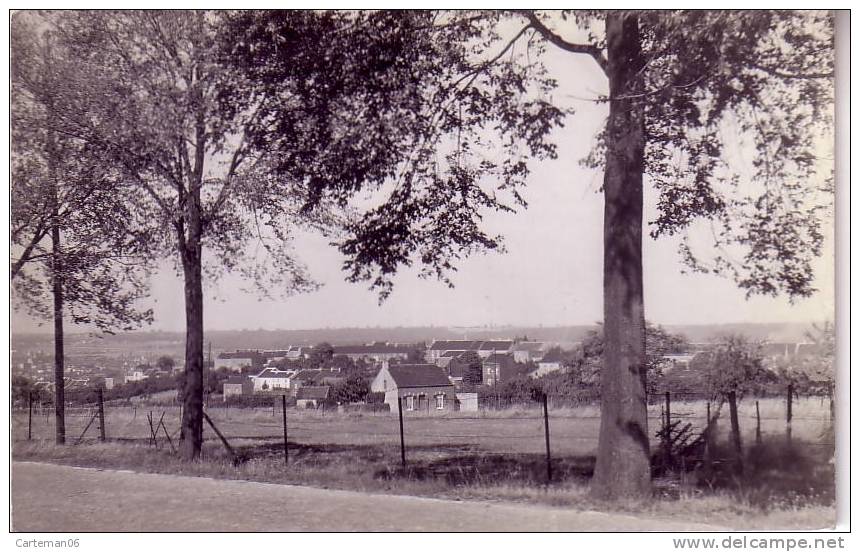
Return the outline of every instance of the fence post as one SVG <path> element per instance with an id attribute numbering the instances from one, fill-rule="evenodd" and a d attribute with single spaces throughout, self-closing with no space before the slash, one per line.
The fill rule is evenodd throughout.
<path id="1" fill-rule="evenodd" d="M 664 437 L 664 450 L 665 464 L 667 471 L 671 463 L 671 405 L 671 400 L 670 391 L 665 391 L 665 414 Z"/>
<path id="2" fill-rule="evenodd" d="M 402 398 L 398 396 L 398 407 L 399 423 L 400 437 L 401 459 L 401 465 L 403 470 L 405 470 L 406 466 L 405 446 L 404 439 L 403 418 L 402 407 Z"/>
<path id="3" fill-rule="evenodd" d="M 286 405 L 286 397 L 285 393 L 282 397 L 283 423 L 284 443 L 285 465 L 288 465 L 289 456 L 288 449 L 288 430 L 287 426 Z"/>
<path id="4" fill-rule="evenodd" d="M 28 440 L 32 440 L 32 421 L 33 399 L 33 394 L 31 390 L 28 394 Z"/>
<path id="5" fill-rule="evenodd" d="M 793 388 L 793 384 L 789 383 L 787 389 L 787 398 L 786 421 L 786 435 L 788 440 L 791 441 L 792 425 L 792 412 Z"/>
<path id="6" fill-rule="evenodd" d="M 542 397 L 543 401 L 543 408 L 544 418 L 545 434 L 546 456 L 547 485 L 551 482 L 552 478 L 551 464 L 550 447 L 550 440 L 548 418 L 548 414 L 547 395 L 545 392 Z"/>
<path id="7" fill-rule="evenodd" d="M 227 450 L 230 455 L 232 459 L 234 464 L 238 464 L 239 458 L 227 440 L 214 424 L 213 422 L 206 412 L 204 410 L 203 415 L 204 419 L 210 426 L 222 442 L 222 443 Z"/>
<path id="8" fill-rule="evenodd" d="M 103 391 L 102 387 L 98 387 L 97 391 L 98 401 L 98 409 L 100 432 L 99 439 L 102 443 L 106 441 L 105 421 L 104 412 L 104 406 Z"/>
<path id="9" fill-rule="evenodd" d="M 149 425 L 151 433 L 150 438 L 150 445 L 157 447 L 157 438 L 154 427 L 153 422 L 153 414 L 151 411 L 147 414 L 147 418 Z"/>
<path id="10" fill-rule="evenodd" d="M 756 443 L 761 445 L 761 432 L 760 415 L 759 402 L 757 399 L 755 403 L 756 409 Z"/>
<path id="11" fill-rule="evenodd" d="M 710 463 L 712 431 L 711 422 L 711 404 L 709 400 L 706 404 L 706 426 L 704 436 L 705 436 L 704 443 L 704 450 L 703 455 L 706 468 L 710 469 L 711 465 Z"/>

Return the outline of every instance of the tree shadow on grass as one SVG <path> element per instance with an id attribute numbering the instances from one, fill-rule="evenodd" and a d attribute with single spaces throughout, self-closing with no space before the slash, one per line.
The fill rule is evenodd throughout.
<path id="1" fill-rule="evenodd" d="M 695 486 L 704 491 L 728 491 L 749 504 L 766 510 L 817 505 L 831 505 L 835 503 L 835 465 L 833 461 L 833 446 L 817 442 L 791 441 L 782 436 L 765 438 L 759 443 L 748 445 L 742 454 L 742 463 L 738 463 L 731 446 L 727 443 L 721 443 L 714 447 L 711 462 L 703 462 L 693 472 Z"/>
<path id="2" fill-rule="evenodd" d="M 547 469 L 545 456 L 538 454 L 508 454 L 488 453 L 476 450 L 466 454 L 458 454 L 436 459 L 408 461 L 405 469 L 399 465 L 389 466 L 376 472 L 375 477 L 386 480 L 399 479 L 428 480 L 441 480 L 452 486 L 490 484 L 516 484 L 543 485 L 547 484 Z M 552 459 L 552 485 L 573 481 L 586 484 L 593 474 L 595 460 L 593 456 L 561 457 Z"/>

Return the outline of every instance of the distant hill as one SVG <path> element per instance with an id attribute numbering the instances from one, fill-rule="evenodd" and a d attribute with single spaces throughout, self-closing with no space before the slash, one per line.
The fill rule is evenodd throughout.
<path id="1" fill-rule="evenodd" d="M 476 340 L 521 337 L 525 336 L 532 340 L 567 343 L 581 341 L 588 331 L 598 328 L 597 324 L 572 326 L 546 327 L 514 326 L 466 328 L 433 327 L 350 328 L 299 330 L 226 330 L 205 332 L 205 341 L 212 344 L 213 351 L 244 349 L 277 349 L 289 345 L 313 345 L 324 341 L 338 345 L 386 341 L 400 343 L 428 343 L 433 340 L 468 339 Z M 139 331 L 101 337 L 70 333 L 65 336 L 68 353 L 96 350 L 119 353 L 144 350 L 166 354 L 181 354 L 184 349 L 184 334 L 179 332 Z M 727 333 L 741 333 L 753 339 L 777 342 L 805 342 L 805 332 L 812 328 L 812 324 L 789 323 L 768 323 L 762 324 L 740 323 L 733 324 L 664 325 L 668 331 L 682 334 L 691 342 L 707 342 Z M 41 334 L 12 334 L 11 345 L 13 349 L 39 349 L 52 350 L 52 335 Z"/>

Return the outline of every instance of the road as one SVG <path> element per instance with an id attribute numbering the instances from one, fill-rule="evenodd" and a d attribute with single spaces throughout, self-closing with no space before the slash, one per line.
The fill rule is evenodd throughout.
<path id="1" fill-rule="evenodd" d="M 456 501 L 404 496 L 375 494 L 243 481 L 95 469 L 26 462 L 12 462 L 12 525 L 14 531 L 27 532 L 56 531 L 81 532 L 125 531 L 138 532 L 178 531 L 228 532 L 299 531 L 420 531 L 443 532 L 470 531 L 568 531 L 717 530 L 721 528 L 699 524 L 531 505 Z"/>

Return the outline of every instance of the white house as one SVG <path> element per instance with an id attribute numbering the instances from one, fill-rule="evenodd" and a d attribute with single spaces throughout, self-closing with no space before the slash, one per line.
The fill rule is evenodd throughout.
<path id="1" fill-rule="evenodd" d="M 280 370 L 273 368 L 266 368 L 255 376 L 249 376 L 253 382 L 253 391 L 256 393 L 278 389 L 290 389 L 291 379 L 295 375 L 295 371 L 289 370 Z"/>

